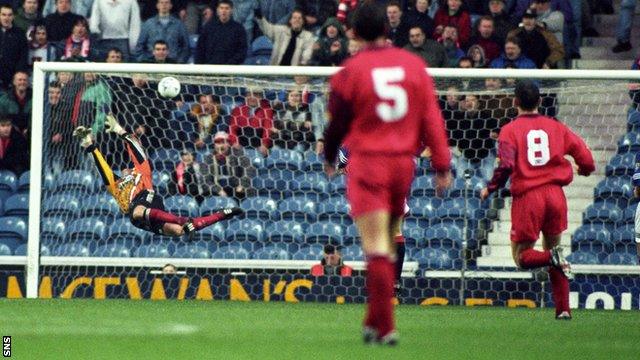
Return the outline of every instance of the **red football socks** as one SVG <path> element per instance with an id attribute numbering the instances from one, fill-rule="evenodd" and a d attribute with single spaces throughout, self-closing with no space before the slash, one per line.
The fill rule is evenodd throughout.
<path id="1" fill-rule="evenodd" d="M 199 230 L 211 225 L 224 219 L 225 219 L 225 214 L 224 214 L 220 212 L 216 212 L 207 216 L 200 217 L 193 219 L 193 224 L 196 230 Z"/>
<path id="2" fill-rule="evenodd" d="M 394 330 L 393 305 L 391 301 L 393 297 L 394 270 L 393 265 L 389 258 L 385 256 L 373 256 L 368 259 L 367 268 L 367 276 L 366 283 L 368 295 L 368 305 L 367 314 L 365 318 L 365 326 L 371 327 L 377 330 L 379 337 L 382 337 Z"/>
<path id="3" fill-rule="evenodd" d="M 519 263 L 521 268 L 526 269 L 530 269 L 542 267 L 546 266 L 551 265 L 551 253 L 549 250 L 541 251 L 535 250 L 531 248 L 525 250 L 520 253 L 519 258 Z"/>
<path id="4" fill-rule="evenodd" d="M 188 220 L 188 218 L 184 217 L 177 216 L 173 214 L 154 208 L 149 208 L 147 214 L 148 220 L 151 222 L 167 223 L 171 223 L 180 225 L 184 225 Z"/>
<path id="5" fill-rule="evenodd" d="M 562 270 L 557 268 L 551 265 L 548 269 L 549 274 L 552 288 L 552 294 L 555 306 L 556 312 L 556 316 L 560 314 L 561 312 L 566 311 L 570 313 L 569 298 L 569 282 L 566 276 L 564 275 Z"/>

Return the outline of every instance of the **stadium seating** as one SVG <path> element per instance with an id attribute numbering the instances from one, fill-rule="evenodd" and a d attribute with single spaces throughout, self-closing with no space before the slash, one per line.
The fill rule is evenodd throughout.
<path id="1" fill-rule="evenodd" d="M 169 194 L 169 185 L 171 182 L 171 176 L 169 172 L 158 171 L 153 172 L 152 179 L 154 186 L 155 191 L 157 191 L 159 195 L 166 196 Z"/>
<path id="2" fill-rule="evenodd" d="M 604 225 L 600 224 L 581 225 L 573 234 L 572 243 L 575 246 L 574 249 L 594 252 L 599 253 L 606 253 L 612 250 L 611 234 Z"/>
<path id="3" fill-rule="evenodd" d="M 606 166 L 605 171 L 607 176 L 616 175 L 632 175 L 634 170 L 635 162 L 635 153 L 626 153 L 624 154 L 618 154 L 612 157 L 608 165 Z"/>
<path id="4" fill-rule="evenodd" d="M 301 170 L 305 169 L 305 164 L 304 159 L 301 153 L 297 151 L 293 150 L 288 150 L 284 149 L 274 148 L 269 155 L 266 160 L 266 164 L 268 168 L 285 169 L 294 171 Z"/>
<path id="5" fill-rule="evenodd" d="M 220 259 L 227 259 L 244 260 L 249 259 L 249 253 L 242 245 L 238 244 L 234 244 L 226 246 L 220 248 L 220 249 L 213 253 L 213 258 Z"/>
<path id="6" fill-rule="evenodd" d="M 282 220 L 291 220 L 299 222 L 304 222 L 308 223 L 315 222 L 317 218 L 316 207 L 316 203 L 303 196 L 297 196 L 280 201 L 278 207 L 278 211 Z"/>
<path id="7" fill-rule="evenodd" d="M 423 268 L 444 269 L 451 269 L 454 267 L 454 263 L 449 254 L 446 250 L 434 248 L 426 248 L 418 250 L 411 257 L 414 261 L 418 262 L 419 266 Z"/>
<path id="8" fill-rule="evenodd" d="M 101 217 L 108 221 L 113 219 L 121 214 L 120 209 L 115 199 L 109 193 L 102 193 L 100 194 L 92 195 L 86 198 L 86 201 L 83 201 L 80 211 L 80 215 L 83 217 Z"/>
<path id="9" fill-rule="evenodd" d="M 251 198 L 247 198 L 241 202 L 240 207 L 244 210 L 246 218 L 267 221 L 279 217 L 277 212 L 278 204 L 273 199 L 266 197 L 255 197 Z"/>
<path id="10" fill-rule="evenodd" d="M 179 216 L 186 217 L 194 217 L 198 216 L 200 210 L 197 202 L 192 197 L 184 195 L 177 195 L 168 197 L 164 200 L 164 204 L 166 211 Z"/>
<path id="11" fill-rule="evenodd" d="M 419 176 L 414 179 L 412 186 L 411 195 L 413 197 L 435 197 L 435 185 L 433 176 Z"/>
<path id="12" fill-rule="evenodd" d="M 225 237 L 225 227 L 222 223 L 217 223 L 212 225 L 198 231 L 194 235 L 194 240 L 206 242 L 213 242 L 211 241 L 219 242 L 224 241 Z"/>
<path id="13" fill-rule="evenodd" d="M 188 244 L 177 248 L 173 255 L 174 257 L 181 258 L 203 259 L 212 257 L 209 251 L 206 247 L 199 245 L 194 245 Z"/>
<path id="14" fill-rule="evenodd" d="M 276 243 L 276 242 L 303 243 L 305 234 L 303 226 L 300 223 L 292 221 L 285 220 L 281 221 L 277 221 L 272 223 L 267 226 L 266 231 L 268 238 L 269 242 Z"/>
<path id="15" fill-rule="evenodd" d="M 626 207 L 630 198 L 633 196 L 633 191 L 631 183 L 631 176 L 618 176 L 616 177 L 609 177 L 600 182 L 596 187 L 594 191 L 594 202 L 608 202 L 613 203 L 620 207 Z"/>
<path id="16" fill-rule="evenodd" d="M 453 183 L 447 195 L 452 198 L 460 197 L 464 197 L 466 192 L 467 197 L 479 197 L 481 191 L 486 185 L 485 181 L 481 178 L 477 176 L 474 176 L 469 179 L 468 187 L 465 179 L 458 178 L 454 179 Z"/>
<path id="17" fill-rule="evenodd" d="M 319 201 L 325 197 L 329 188 L 325 175 L 320 173 L 308 173 L 296 177 L 291 184 L 292 189 L 296 195 L 303 195 L 309 198 L 313 197 L 315 201 Z"/>
<path id="18" fill-rule="evenodd" d="M 28 244 L 21 244 L 15 249 L 14 254 L 14 255 L 19 256 L 25 256 L 27 253 Z M 40 244 L 40 255 L 43 256 L 50 256 L 51 252 L 48 246 Z"/>
<path id="19" fill-rule="evenodd" d="M 343 240 L 344 236 L 344 226 L 331 222 L 317 222 L 309 226 L 306 232 L 306 243 L 315 243 L 326 244 L 330 243 L 335 244 L 341 244 Z"/>
<path id="20" fill-rule="evenodd" d="M 123 245 L 130 249 L 147 241 L 151 234 L 132 225 L 129 219 L 125 218 L 121 218 L 112 222 L 107 230 L 106 237 L 107 241 L 112 244 L 118 244 Z"/>
<path id="21" fill-rule="evenodd" d="M 264 226 L 260 221 L 244 219 L 246 220 L 238 220 L 230 221 L 227 225 L 225 236 L 226 241 L 242 241 L 263 242 L 265 238 Z"/>
<path id="22" fill-rule="evenodd" d="M 351 245 L 344 247 L 341 251 L 342 256 L 344 260 L 349 261 L 363 261 L 364 259 L 364 254 L 363 254 L 361 246 L 357 244 L 353 244 L 355 245 Z"/>
<path id="23" fill-rule="evenodd" d="M 41 243 L 54 244 L 60 243 L 64 238 L 66 231 L 66 225 L 65 221 L 59 218 L 53 217 L 46 217 L 41 219 L 40 237 Z"/>
<path id="24" fill-rule="evenodd" d="M 90 256 L 89 249 L 85 246 L 81 244 L 77 243 L 73 243 L 69 244 L 63 244 L 58 246 L 54 248 L 53 253 L 54 256 L 63 256 L 82 257 L 86 257 Z"/>
<path id="25" fill-rule="evenodd" d="M 130 250 L 126 247 L 122 245 L 114 244 L 103 245 L 98 247 L 92 252 L 92 256 L 101 257 L 130 257 Z"/>
<path id="26" fill-rule="evenodd" d="M 463 237 L 461 228 L 455 226 L 450 224 L 439 224 L 429 227 L 425 232 L 424 239 L 426 243 L 422 244 L 418 243 L 418 245 L 422 247 L 426 246 L 435 248 L 458 249 L 462 246 Z"/>
<path id="27" fill-rule="evenodd" d="M 634 225 L 624 225 L 614 229 L 611 233 L 611 240 L 615 251 L 635 251 L 636 247 L 635 242 L 635 232 Z"/>
<path id="28" fill-rule="evenodd" d="M 30 187 L 30 171 L 26 171 L 20 175 L 18 179 L 17 190 L 19 192 L 28 192 Z"/>
<path id="29" fill-rule="evenodd" d="M 78 200 L 73 196 L 66 194 L 62 194 L 58 195 L 54 195 L 45 199 L 43 205 L 43 211 L 42 216 L 48 216 L 53 217 L 58 216 L 62 218 L 68 219 L 72 219 L 77 217 L 80 212 L 80 208 Z"/>
<path id="30" fill-rule="evenodd" d="M 603 264 L 616 265 L 638 265 L 637 255 L 632 253 L 624 252 L 615 252 L 610 254 L 604 259 Z"/>
<path id="31" fill-rule="evenodd" d="M 254 252 L 252 256 L 253 259 L 266 260 L 289 260 L 289 255 L 286 249 L 277 244 L 275 245 L 269 245 L 262 248 Z"/>
<path id="32" fill-rule="evenodd" d="M 586 264 L 595 265 L 599 264 L 599 259 L 597 254 L 591 252 L 585 251 L 576 251 L 567 256 L 567 260 L 571 263 L 580 264 Z"/>
<path id="33" fill-rule="evenodd" d="M 344 195 L 346 192 L 346 176 L 339 176 L 332 179 L 331 180 L 328 185 L 329 185 L 329 191 L 331 196 Z"/>
<path id="34" fill-rule="evenodd" d="M 16 176 L 13 172 L 6 170 L 0 170 L 0 191 L 5 191 L 9 193 L 12 193 L 16 191 L 18 187 L 18 180 Z"/>
<path id="35" fill-rule="evenodd" d="M 157 258 L 167 258 L 171 256 L 168 250 L 168 247 L 160 244 L 152 244 L 150 245 L 143 245 L 137 248 L 134 253 L 134 257 Z"/>
<path id="36" fill-rule="evenodd" d="M 76 241 L 81 243 L 98 242 L 105 238 L 107 225 L 103 222 L 103 218 L 98 218 L 91 217 L 87 218 L 83 218 L 73 221 L 66 230 L 65 241 L 72 242 Z"/>
<path id="37" fill-rule="evenodd" d="M 318 261 L 322 258 L 323 254 L 323 246 L 315 244 L 315 245 L 305 246 L 301 248 L 296 252 L 295 252 L 291 258 L 293 260 L 308 260 L 306 261 L 314 260 L 318 260 Z"/>
<path id="38" fill-rule="evenodd" d="M 202 216 L 208 215 L 219 210 L 223 208 L 227 208 L 239 206 L 234 199 L 227 197 L 211 196 L 213 197 L 207 197 L 202 203 L 199 208 L 199 214 Z"/>
<path id="39" fill-rule="evenodd" d="M 305 155 L 305 169 L 303 169 L 307 172 L 322 172 L 323 170 L 323 158 L 322 158 L 314 152 L 306 152 Z"/>
<path id="40" fill-rule="evenodd" d="M 630 152 L 635 153 L 640 150 L 640 133 L 633 131 L 626 134 L 619 140 L 618 145 L 618 154 L 621 154 Z"/>
<path id="41" fill-rule="evenodd" d="M 0 243 L 0 256 L 8 256 L 12 255 L 12 250 L 5 244 Z"/>
<path id="42" fill-rule="evenodd" d="M 56 180 L 55 187 L 55 191 L 69 191 L 87 194 L 94 192 L 94 175 L 88 171 L 82 170 L 71 170 L 60 173 Z"/>
<path id="43" fill-rule="evenodd" d="M 25 242 L 27 239 L 27 225 L 26 221 L 18 217 L 0 217 L 0 239 L 14 239 L 18 241 Z"/>
<path id="44" fill-rule="evenodd" d="M 624 208 L 622 218 L 620 222 L 622 224 L 633 224 L 634 222 L 635 215 L 637 204 L 633 204 Z"/>
<path id="45" fill-rule="evenodd" d="M 598 202 L 591 205 L 583 212 L 583 224 L 602 224 L 610 231 L 614 229 L 617 223 L 621 221 L 623 217 L 622 214 L 623 214 L 622 210 L 613 204 L 608 202 Z"/>
<path id="46" fill-rule="evenodd" d="M 346 224 L 351 224 L 351 219 L 349 213 L 350 208 L 348 203 L 345 197 L 341 196 L 335 196 L 327 199 L 318 204 L 317 203 L 318 220 L 323 221 L 331 221 Z"/>

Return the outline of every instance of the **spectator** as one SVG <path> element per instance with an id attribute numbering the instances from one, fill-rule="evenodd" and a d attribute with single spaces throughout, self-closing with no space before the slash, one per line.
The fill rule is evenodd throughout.
<path id="1" fill-rule="evenodd" d="M 262 90 L 254 88 L 248 90 L 246 97 L 246 104 L 235 107 L 232 111 L 229 128 L 229 143 L 236 148 L 247 147 L 256 148 L 264 156 L 268 156 L 268 150 L 271 145 L 271 140 L 270 136 L 273 128 L 273 110 L 269 105 L 268 101 L 264 100 Z"/>
<path id="2" fill-rule="evenodd" d="M 171 15 L 172 4 L 172 0 L 157 0 L 156 7 L 158 11 L 157 15 L 145 21 L 142 26 L 136 47 L 136 57 L 138 61 L 144 61 L 152 58 L 156 42 L 160 39 L 169 45 L 169 57 L 180 63 L 185 63 L 189 60 L 190 52 L 189 37 L 186 28 L 182 22 L 175 17 Z"/>
<path id="3" fill-rule="evenodd" d="M 480 96 L 480 107 L 485 115 L 482 116 L 485 118 L 492 118 L 497 127 L 491 134 L 492 138 L 497 139 L 498 133 L 501 128 L 517 116 L 517 110 L 514 103 L 514 97 L 512 92 L 508 92 L 501 91 L 503 87 L 502 79 L 497 79 L 487 78 L 485 81 L 485 90 L 492 93 Z"/>
<path id="4" fill-rule="evenodd" d="M 530 59 L 522 54 L 520 43 L 517 38 L 508 38 L 505 44 L 505 51 L 501 56 L 491 62 L 490 67 L 493 68 L 507 68 L 530 69 L 536 69 L 536 64 Z"/>
<path id="5" fill-rule="evenodd" d="M 254 13 L 256 9 L 259 5 L 255 0 L 234 0 L 233 9 L 233 19 L 244 27 L 248 46 L 249 48 L 254 36 Z"/>
<path id="6" fill-rule="evenodd" d="M 273 106 L 276 111 L 277 117 L 274 123 L 275 130 L 274 144 L 279 147 L 289 149 L 293 149 L 302 147 L 305 151 L 315 141 L 313 131 L 311 115 L 308 104 L 303 102 L 301 89 L 293 89 L 288 92 L 286 103 L 277 103 Z"/>
<path id="7" fill-rule="evenodd" d="M 452 85 L 447 86 L 445 95 L 440 97 L 439 102 L 440 107 L 442 110 L 442 114 L 445 121 L 452 120 L 454 119 L 454 114 L 459 110 L 460 106 L 460 90 L 457 85 Z M 451 139 L 451 135 L 449 130 L 448 135 L 450 146 L 455 146 Z"/>
<path id="8" fill-rule="evenodd" d="M 324 24 L 320 32 L 319 38 L 314 45 L 314 49 L 311 61 L 311 64 L 317 66 L 338 66 L 348 57 L 348 40 L 343 30 L 342 24 L 336 19 L 338 18 L 330 17 Z"/>
<path id="9" fill-rule="evenodd" d="M 550 0 L 534 0 L 532 6 L 535 10 L 536 18 L 537 23 L 545 25 L 544 28 L 553 33 L 560 44 L 564 43 L 563 42 L 564 20 L 564 16 L 562 12 L 556 10 L 552 10 Z"/>
<path id="10" fill-rule="evenodd" d="M 311 271 L 311 275 L 316 276 L 324 276 L 337 275 L 347 277 L 352 276 L 353 270 L 351 267 L 344 264 L 342 258 L 339 247 L 331 244 L 324 245 L 323 256 L 320 263 L 312 266 Z"/>
<path id="11" fill-rule="evenodd" d="M 288 25 L 275 25 L 271 23 L 264 18 L 259 10 L 255 14 L 261 30 L 273 43 L 273 48 L 270 61 L 270 65 L 281 65 L 286 66 L 307 65 L 311 58 L 313 50 L 314 36 L 308 31 L 304 30 L 305 21 L 303 12 L 297 8 L 291 14 L 289 18 Z"/>
<path id="12" fill-rule="evenodd" d="M 57 53 L 56 48 L 49 43 L 46 28 L 41 21 L 31 28 L 28 38 L 29 38 L 29 44 L 28 65 L 32 66 L 35 61 L 55 61 L 57 58 Z"/>
<path id="13" fill-rule="evenodd" d="M 232 19 L 233 3 L 229 0 L 219 0 L 216 11 L 218 21 L 210 21 L 204 27 L 198 39 L 195 57 L 195 64 L 242 64 L 247 56 L 247 43 L 245 30 L 241 24 Z"/>
<path id="14" fill-rule="evenodd" d="M 169 192 L 172 194 L 188 195 L 195 198 L 195 199 L 200 205 L 206 196 L 210 196 L 205 178 L 205 166 L 196 161 L 191 151 L 187 150 L 181 150 L 181 160 L 176 166 L 172 174 L 172 181 L 169 185 Z"/>
<path id="15" fill-rule="evenodd" d="M 89 36 L 88 24 L 85 18 L 78 18 L 74 24 L 72 34 L 66 40 L 62 58 L 67 60 L 77 58 L 84 60 L 89 59 L 91 48 L 91 44 Z"/>
<path id="16" fill-rule="evenodd" d="M 251 186 L 251 179 L 257 175 L 257 171 L 253 166 L 250 159 L 245 155 L 243 149 L 230 146 L 229 141 L 229 135 L 224 132 L 217 132 L 214 137 L 214 152 L 205 158 L 205 179 L 210 193 L 222 196 L 232 196 L 239 200 L 251 196 L 256 196 L 256 191 Z"/>
<path id="17" fill-rule="evenodd" d="M 98 78 L 96 74 L 88 72 L 83 74 L 83 81 L 79 84 L 79 88 L 75 93 L 71 118 L 74 128 L 81 125 L 91 128 L 94 134 L 101 132 L 104 128 L 104 124 L 106 115 L 103 109 L 110 108 L 112 100 L 112 96 L 109 88 L 102 79 Z M 63 96 L 65 91 L 63 87 Z"/>
<path id="18" fill-rule="evenodd" d="M 448 62 L 448 67 L 455 67 L 458 63 L 459 59 L 465 55 L 463 50 L 461 50 L 460 45 L 458 41 L 458 29 L 454 26 L 449 25 L 445 26 L 441 37 L 439 41 L 444 47 L 446 51 L 447 55 Z"/>
<path id="19" fill-rule="evenodd" d="M 13 25 L 13 11 L 11 7 L 7 5 L 0 5 L 0 89 L 4 89 L 8 88 L 15 73 L 26 68 L 27 64 L 28 48 L 25 33 Z"/>
<path id="20" fill-rule="evenodd" d="M 152 57 L 143 61 L 147 63 L 168 64 L 175 64 L 176 60 L 170 57 L 169 58 L 170 50 L 168 44 L 162 40 L 158 40 L 154 42 L 153 48 Z"/>
<path id="21" fill-rule="evenodd" d="M 203 26 L 213 17 L 213 11 L 211 7 L 212 2 L 208 0 L 187 0 L 184 10 L 180 10 L 179 17 L 184 24 L 189 34 L 198 34 Z"/>
<path id="22" fill-rule="evenodd" d="M 471 19 L 469 13 L 462 8 L 462 0 L 447 0 L 446 6 L 440 8 L 435 15 L 434 22 L 435 27 L 434 36 L 437 39 L 443 35 L 445 27 L 452 26 L 458 30 L 458 40 L 463 46 L 466 45 L 470 38 L 471 34 Z"/>
<path id="23" fill-rule="evenodd" d="M 349 22 L 349 17 L 358 6 L 360 0 L 339 0 L 338 10 L 336 14 L 336 18 L 343 24 L 347 26 Z"/>
<path id="24" fill-rule="evenodd" d="M 197 148 L 205 148 L 205 140 L 209 139 L 213 134 L 213 132 L 216 128 L 216 124 L 220 115 L 220 103 L 214 99 L 213 95 L 209 94 L 202 94 L 198 96 L 198 102 L 191 107 L 189 115 L 196 119 L 198 129 L 198 133 L 194 143 Z"/>
<path id="25" fill-rule="evenodd" d="M 466 56 L 462 56 L 458 61 L 457 66 L 459 68 L 473 68 L 473 61 L 470 57 Z"/>
<path id="26" fill-rule="evenodd" d="M 433 19 L 429 15 L 429 0 L 416 0 L 414 9 L 411 10 L 406 13 L 406 22 L 410 28 L 411 27 L 417 26 L 421 27 L 424 33 L 427 38 L 432 38 L 434 29 L 434 23 Z"/>
<path id="27" fill-rule="evenodd" d="M 28 145 L 24 136 L 16 129 L 12 125 L 12 120 L 7 116 L 0 116 L 0 170 L 8 170 L 14 172 L 18 177 L 29 168 L 29 160 Z"/>
<path id="28" fill-rule="evenodd" d="M 477 45 L 472 45 L 469 49 L 467 53 L 467 57 L 469 57 L 472 61 L 472 67 L 477 68 L 484 68 L 488 66 L 488 62 L 485 56 L 484 50 L 481 46 L 476 44 Z"/>
<path id="29" fill-rule="evenodd" d="M 411 27 L 409 31 L 409 44 L 404 47 L 407 50 L 421 57 L 426 62 L 429 67 L 447 67 L 448 63 L 446 50 L 443 45 L 431 39 L 426 37 L 422 27 L 416 25 Z"/>
<path id="30" fill-rule="evenodd" d="M 75 0 L 70 2 L 70 11 L 75 14 L 77 14 L 85 18 L 90 18 L 92 7 L 94 0 Z M 46 17 L 47 16 L 56 12 L 57 8 L 57 4 L 56 0 L 46 0 L 43 7 L 43 11 L 42 16 Z"/>
<path id="31" fill-rule="evenodd" d="M 296 0 L 259 0 L 259 7 L 258 9 L 260 13 L 264 17 L 266 21 L 272 24 L 286 25 L 290 23 L 291 14 L 296 10 Z"/>
<path id="32" fill-rule="evenodd" d="M 536 25 L 536 16 L 535 12 L 531 10 L 527 10 L 522 18 L 522 26 L 509 33 L 509 37 L 518 38 L 523 54 L 534 62 L 537 68 L 543 68 L 547 59 L 550 54 L 550 49 L 547 40 Z"/>
<path id="33" fill-rule="evenodd" d="M 325 24 L 328 19 L 336 16 L 338 9 L 336 1 L 318 0 L 298 0 L 297 3 L 301 8 L 305 15 L 306 29 L 315 33 L 315 31 Z"/>
<path id="34" fill-rule="evenodd" d="M 348 48 L 348 54 L 349 56 L 353 56 L 358 53 L 361 49 L 362 45 L 358 40 L 353 39 L 349 39 Z"/>
<path id="35" fill-rule="evenodd" d="M 130 61 L 130 53 L 134 51 L 140 34 L 141 23 L 140 12 L 137 0 L 95 0 L 93 4 L 90 22 L 91 33 L 98 35 L 100 39 L 97 44 L 96 49 L 100 51 L 99 58 L 102 58 L 109 48 L 118 47 L 122 52 L 124 61 Z"/>
<path id="36" fill-rule="evenodd" d="M 83 17 L 79 15 L 71 12 L 71 0 L 55 0 L 56 11 L 50 14 L 45 17 L 45 24 L 47 31 L 49 41 L 55 43 L 60 43 L 59 49 L 62 50 L 64 45 L 61 43 L 71 35 L 73 27 L 77 20 Z"/>
<path id="37" fill-rule="evenodd" d="M 612 49 L 613 53 L 625 52 L 631 50 L 632 46 L 630 42 L 631 32 L 635 10 L 638 0 L 622 0 L 620 8 L 620 12 L 616 29 L 616 36 L 617 44 Z"/>
<path id="38" fill-rule="evenodd" d="M 52 164 L 51 165 L 55 174 L 59 174 L 62 171 L 73 168 L 78 162 L 78 153 L 69 149 L 72 149 L 73 139 L 72 135 L 74 128 L 68 117 L 68 105 L 62 101 L 62 88 L 59 82 L 54 81 L 49 84 L 48 91 L 48 100 L 45 110 L 45 118 L 51 129 L 51 144 L 50 142 Z"/>
<path id="39" fill-rule="evenodd" d="M 494 33 L 500 44 L 504 44 L 507 38 L 509 32 L 513 29 L 513 25 L 505 8 L 505 0 L 489 0 L 488 14 L 494 21 Z"/>
<path id="40" fill-rule="evenodd" d="M 315 149 L 315 153 L 318 155 L 322 154 L 324 150 L 324 132 L 328 124 L 328 112 L 327 108 L 328 86 L 328 82 L 325 82 L 325 91 L 321 94 L 317 94 L 310 105 L 310 109 L 314 135 L 316 140 Z"/>
<path id="41" fill-rule="evenodd" d="M 120 49 L 116 48 L 112 48 L 108 50 L 105 62 L 110 63 L 121 63 L 122 61 L 122 52 Z"/>
<path id="42" fill-rule="evenodd" d="M 409 25 L 402 20 L 402 12 L 400 3 L 395 0 L 392 0 L 387 4 L 386 11 L 388 23 L 388 29 L 387 38 L 397 47 L 404 47 L 409 41 Z"/>
<path id="43" fill-rule="evenodd" d="M 501 42 L 494 34 L 494 19 L 489 16 L 483 16 L 478 20 L 476 29 L 477 33 L 469 39 L 469 51 L 472 45 L 477 45 L 481 47 L 487 62 L 489 63 L 500 55 L 501 47 Z"/>
<path id="44" fill-rule="evenodd" d="M 30 27 L 34 25 L 37 21 L 41 19 L 38 9 L 39 4 L 37 0 L 22 0 L 22 6 L 16 12 L 14 20 L 14 26 L 19 29 L 25 34 L 29 31 Z"/>
<path id="45" fill-rule="evenodd" d="M 26 135 L 30 126 L 32 105 L 32 92 L 29 86 L 29 75 L 24 71 L 19 71 L 14 74 L 12 82 L 12 87 L 8 89 L 8 91 L 0 96 L 0 115 L 6 116 L 9 115 L 13 118 L 13 123 L 16 128 L 24 134 Z"/>

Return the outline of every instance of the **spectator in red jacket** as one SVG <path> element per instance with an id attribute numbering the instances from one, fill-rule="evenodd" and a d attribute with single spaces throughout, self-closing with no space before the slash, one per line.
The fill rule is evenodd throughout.
<path id="1" fill-rule="evenodd" d="M 29 169 L 29 160 L 27 140 L 25 138 L 12 124 L 11 118 L 8 116 L 0 116 L 0 170 L 9 170 L 13 172 L 18 176 Z"/>
<path id="2" fill-rule="evenodd" d="M 482 16 L 477 23 L 476 34 L 470 38 L 468 45 L 468 50 L 474 45 L 479 45 L 483 50 L 487 63 L 489 63 L 500 55 L 502 47 L 499 39 L 495 35 L 494 19 L 489 16 Z"/>
<path id="3" fill-rule="evenodd" d="M 324 250 L 323 257 L 320 263 L 311 267 L 311 274 L 314 276 L 334 275 L 347 276 L 351 276 L 353 271 L 351 267 L 344 265 L 339 249 L 333 245 L 329 244 L 324 246 Z"/>
<path id="4" fill-rule="evenodd" d="M 465 10 L 462 9 L 462 0 L 447 0 L 447 6 L 441 8 L 437 11 L 434 19 L 435 29 L 433 37 L 436 39 L 440 38 L 444 30 L 444 26 L 451 25 L 458 29 L 459 43 L 465 47 L 471 36 L 471 21 L 469 13 Z"/>
<path id="5" fill-rule="evenodd" d="M 231 118 L 229 126 L 229 142 L 234 148 L 247 147 L 258 149 L 263 156 L 267 156 L 271 141 L 270 135 L 273 130 L 273 110 L 267 101 L 263 99 L 263 91 L 255 88 L 248 90 L 246 98 L 246 104 L 234 108 L 231 113 Z"/>

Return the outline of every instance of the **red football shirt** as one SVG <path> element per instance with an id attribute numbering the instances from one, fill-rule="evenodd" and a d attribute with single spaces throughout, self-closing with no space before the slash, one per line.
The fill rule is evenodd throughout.
<path id="1" fill-rule="evenodd" d="M 488 187 L 490 191 L 494 191 L 503 185 L 511 173 L 511 194 L 517 195 L 546 184 L 556 184 L 562 186 L 569 184 L 573 178 L 573 169 L 570 161 L 566 159 L 565 155 L 572 156 L 579 168 L 578 174 L 588 175 L 596 169 L 591 152 L 584 141 L 566 126 L 557 120 L 537 114 L 520 115 L 513 121 L 502 128 L 498 142 L 498 156 L 500 160 L 500 165 Z"/>
<path id="2" fill-rule="evenodd" d="M 434 90 L 433 81 L 425 71 L 426 65 L 422 59 L 404 50 L 391 47 L 368 47 L 346 61 L 343 69 L 332 77 L 329 104 L 331 119 L 325 139 L 325 157 L 331 164 L 335 161 L 337 150 L 342 141 L 352 154 L 408 155 L 413 156 L 427 145 L 432 151 L 432 166 L 439 171 L 449 170 L 450 157 L 443 120 Z"/>

